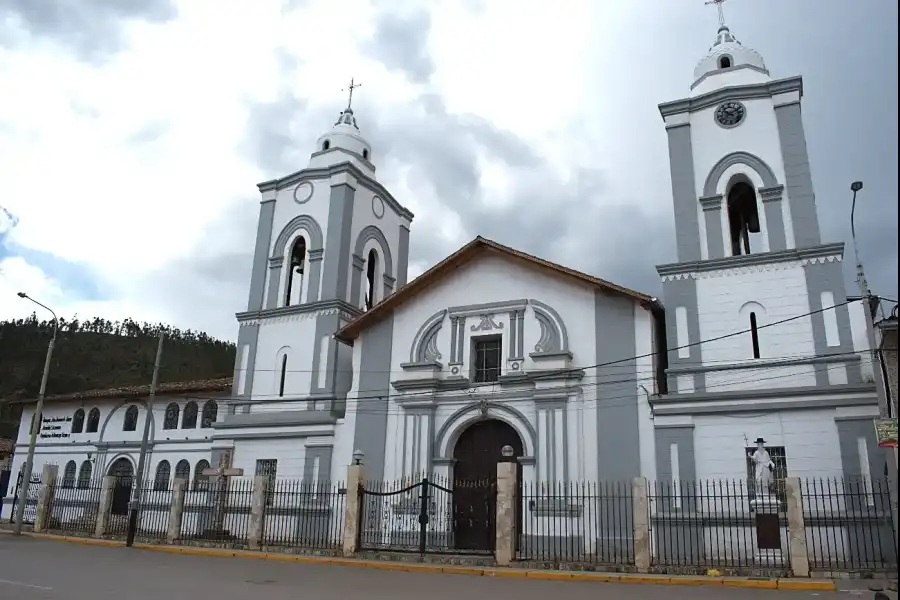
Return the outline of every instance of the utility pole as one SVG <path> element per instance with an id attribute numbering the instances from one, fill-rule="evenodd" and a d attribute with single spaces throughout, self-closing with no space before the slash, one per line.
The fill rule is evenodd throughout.
<path id="1" fill-rule="evenodd" d="M 19 297 L 30 301 L 49 311 L 53 316 L 53 333 L 48 346 L 39 392 L 31 429 L 27 455 L 22 474 L 22 487 L 20 493 L 20 498 L 16 506 L 15 522 L 13 528 L 13 535 L 21 535 L 23 525 L 24 515 L 33 469 L 33 465 L 37 436 L 42 424 L 42 412 L 49 370 L 58 330 L 58 318 L 53 310 L 22 292 L 17 292 Z"/>
<path id="2" fill-rule="evenodd" d="M 158 379 L 164 340 L 164 332 L 160 330 L 158 345 L 153 371 L 151 385 L 147 402 L 145 422 L 141 444 L 135 480 L 132 484 L 132 492 L 129 504 L 129 514 L 126 538 L 126 547 L 132 547 L 135 537 L 140 506 L 141 486 L 142 485 L 148 447 L 152 413 L 154 400 L 158 383 Z"/>

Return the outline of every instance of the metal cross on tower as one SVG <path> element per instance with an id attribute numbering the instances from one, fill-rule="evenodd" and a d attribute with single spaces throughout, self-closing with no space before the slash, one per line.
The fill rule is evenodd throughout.
<path id="1" fill-rule="evenodd" d="M 361 83 L 355 83 L 354 77 L 353 79 L 352 77 L 348 88 L 343 89 L 342 91 L 348 91 L 349 95 L 348 100 L 348 104 L 347 108 L 350 108 L 352 103 L 353 90 L 358 87 L 362 85 Z"/>
<path id="2" fill-rule="evenodd" d="M 720 26 L 724 26 L 725 24 L 723 9 L 723 5 L 726 0 L 708 0 L 704 3 L 707 5 L 716 5 L 718 13 L 718 17 Z"/>

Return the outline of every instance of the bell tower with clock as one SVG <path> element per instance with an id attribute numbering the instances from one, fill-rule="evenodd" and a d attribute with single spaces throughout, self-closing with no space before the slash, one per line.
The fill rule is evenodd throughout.
<path id="1" fill-rule="evenodd" d="M 741 367 L 762 367 L 791 356 L 817 357 L 846 354 L 844 361 L 827 368 L 794 368 L 801 376 L 764 383 L 757 376 L 757 386 L 779 387 L 852 385 L 860 382 L 859 356 L 854 357 L 850 321 L 842 270 L 843 243 L 822 244 L 801 111 L 802 77 L 773 78 L 761 54 L 740 42 L 723 20 L 720 0 L 713 0 L 720 10 L 719 26 L 709 51 L 695 66 L 689 96 L 658 106 L 667 130 L 678 259 L 657 268 L 663 282 L 669 347 L 681 347 L 669 353 L 669 393 L 688 394 L 741 389 L 727 384 L 726 367 L 734 380 Z M 796 315 L 810 315 L 780 326 L 764 326 Z M 704 341 L 742 331 L 751 333 L 709 343 Z"/>

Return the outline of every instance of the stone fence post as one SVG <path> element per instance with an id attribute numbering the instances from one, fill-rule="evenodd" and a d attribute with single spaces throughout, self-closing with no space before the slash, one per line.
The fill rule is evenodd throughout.
<path id="1" fill-rule="evenodd" d="M 188 483 L 188 480 L 184 478 L 174 478 L 172 496 L 166 539 L 166 543 L 172 544 L 181 538 L 181 532 L 186 491 Z"/>
<path id="2" fill-rule="evenodd" d="M 98 508 L 96 525 L 95 526 L 95 537 L 102 538 L 106 533 L 109 519 L 116 480 L 115 476 L 104 476 L 101 481 L 101 489 Z"/>
<path id="3" fill-rule="evenodd" d="M 651 549 L 650 516 L 648 497 L 648 482 L 645 478 L 637 477 L 632 480 L 632 493 L 635 559 L 635 565 L 638 572 L 643 573 L 649 572 L 651 561 Z"/>
<path id="4" fill-rule="evenodd" d="M 344 519 L 342 547 L 344 556 L 352 556 L 358 551 L 359 541 L 360 512 L 361 508 L 360 503 L 361 495 L 360 491 L 364 484 L 364 467 L 361 463 L 361 453 L 355 453 L 354 461 L 356 464 L 349 465 L 347 477 L 346 505 Z"/>
<path id="5" fill-rule="evenodd" d="M 517 527 L 518 497 L 517 462 L 504 461 L 497 464 L 497 488 L 495 528 L 496 532 L 495 549 L 495 558 L 498 566 L 509 566 L 515 558 L 516 538 L 519 534 Z"/>
<path id="6" fill-rule="evenodd" d="M 790 563 L 794 577 L 810 577 L 810 572 L 807 540 L 805 525 L 800 479 L 796 477 L 789 477 L 785 479 L 786 507 L 788 526 L 788 536 L 790 552 Z"/>
<path id="7" fill-rule="evenodd" d="M 54 496 L 58 473 L 58 465 L 44 464 L 42 470 L 42 485 L 39 491 L 34 523 L 33 532 L 40 532 L 46 530 L 49 524 L 52 501 Z M 21 500 L 26 502 L 26 497 Z"/>
<path id="8" fill-rule="evenodd" d="M 263 540 L 265 512 L 266 499 L 266 495 L 268 480 L 267 476 L 255 476 L 253 482 L 252 494 L 248 530 L 248 545 L 251 550 L 258 550 Z"/>

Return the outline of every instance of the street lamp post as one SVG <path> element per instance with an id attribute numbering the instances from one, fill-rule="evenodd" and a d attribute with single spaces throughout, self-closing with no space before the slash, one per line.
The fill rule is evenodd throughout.
<path id="1" fill-rule="evenodd" d="M 17 502 L 15 520 L 13 531 L 13 535 L 21 535 L 27 498 L 32 475 L 34 456 L 38 432 L 41 426 L 43 405 L 51 360 L 55 344 L 58 328 L 58 318 L 54 311 L 45 305 L 22 292 L 18 292 L 19 297 L 28 300 L 49 311 L 53 316 L 53 333 L 48 346 L 37 402 L 30 434 L 28 451 L 23 471 L 21 494 L 21 499 Z"/>

